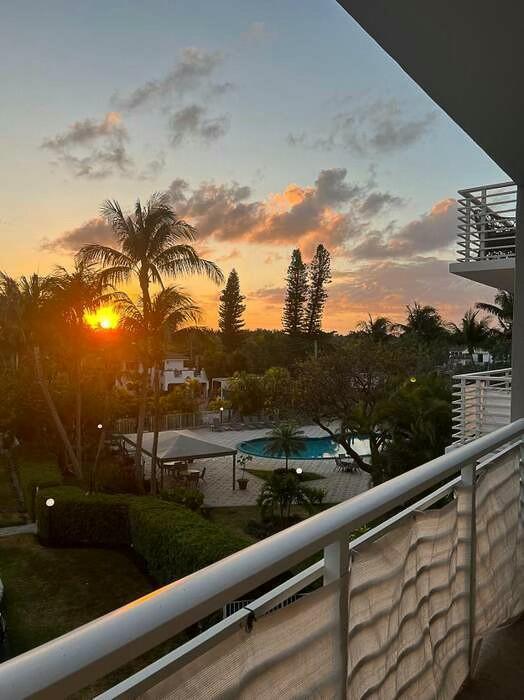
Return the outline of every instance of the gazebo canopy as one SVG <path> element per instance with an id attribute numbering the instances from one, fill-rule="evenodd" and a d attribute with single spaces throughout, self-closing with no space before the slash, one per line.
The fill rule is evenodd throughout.
<path id="1" fill-rule="evenodd" d="M 161 451 L 159 458 L 162 462 L 175 460 L 196 459 L 200 459 L 225 456 L 234 456 L 238 451 L 234 448 L 229 448 L 222 445 L 214 444 L 181 434 L 173 437 L 170 441 Z"/>

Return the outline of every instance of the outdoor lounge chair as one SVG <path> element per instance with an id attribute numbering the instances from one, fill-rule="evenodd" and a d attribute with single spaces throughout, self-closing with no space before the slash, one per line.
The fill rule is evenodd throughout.
<path id="1" fill-rule="evenodd" d="M 346 458 L 338 456 L 335 459 L 335 470 L 338 471 L 349 472 L 353 473 L 359 470 L 354 460 L 350 458 Z"/>
<path id="2" fill-rule="evenodd" d="M 211 430 L 215 432 L 221 432 L 225 429 L 219 418 L 213 418 L 213 423 L 211 427 Z"/>

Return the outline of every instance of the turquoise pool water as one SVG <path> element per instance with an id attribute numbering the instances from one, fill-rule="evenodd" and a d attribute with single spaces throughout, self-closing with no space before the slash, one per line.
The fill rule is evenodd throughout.
<path id="1" fill-rule="evenodd" d="M 339 444 L 329 437 L 322 437 L 318 438 L 308 437 L 304 439 L 304 447 L 299 451 L 290 455 L 290 459 L 332 459 L 337 456 L 345 456 L 346 452 Z M 261 457 L 279 458 L 284 459 L 286 455 L 269 455 L 266 450 L 270 438 L 257 438 L 241 442 L 237 445 L 237 449 L 246 454 Z M 369 454 L 369 444 L 367 438 L 354 438 L 352 441 L 352 446 L 358 454 L 365 455 Z"/>

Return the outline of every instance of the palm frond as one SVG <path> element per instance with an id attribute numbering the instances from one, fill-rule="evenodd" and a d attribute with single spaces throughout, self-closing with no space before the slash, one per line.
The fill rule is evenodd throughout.
<path id="1" fill-rule="evenodd" d="M 183 275 L 199 274 L 207 277 L 214 282 L 218 284 L 222 282 L 224 278 L 223 274 L 219 267 L 213 262 L 200 257 L 191 245 L 183 244 L 178 244 L 164 250 L 155 257 L 153 261 L 158 270 L 172 276 Z"/>

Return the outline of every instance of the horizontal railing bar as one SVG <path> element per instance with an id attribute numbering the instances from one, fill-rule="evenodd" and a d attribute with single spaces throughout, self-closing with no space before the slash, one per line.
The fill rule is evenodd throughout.
<path id="1" fill-rule="evenodd" d="M 473 378 L 480 377 L 502 373 L 507 372 L 511 373 L 511 368 L 504 368 L 500 369 L 490 370 L 481 371 L 473 373 L 468 373 L 453 375 L 452 380 L 461 380 L 465 378 Z"/>
<path id="2" fill-rule="evenodd" d="M 295 565 L 358 528 L 383 515 L 460 470 L 463 465 L 475 461 L 521 436 L 524 431 L 524 419 L 520 419 L 491 433 L 394 478 L 209 566 L 43 645 L 3 663 L 0 669 L 0 695 L 15 700 L 29 697 L 42 698 L 72 693 L 182 631 L 220 608 L 225 602 L 236 598 Z"/>
<path id="3" fill-rule="evenodd" d="M 466 188 L 458 190 L 459 194 L 460 194 L 466 197 L 470 195 L 470 193 L 477 192 L 481 192 L 485 190 L 499 189 L 505 187 L 517 187 L 513 181 L 507 181 L 505 182 L 492 184 L 479 186 L 470 188 Z"/>
<path id="4" fill-rule="evenodd" d="M 324 559 L 322 559 L 262 596 L 258 598 L 188 642 L 162 657 L 95 698 L 95 700 L 115 700 L 119 698 L 135 698 L 141 692 L 149 688 L 175 672 L 234 632 L 241 624 L 246 622 L 253 615 L 260 617 L 323 576 L 324 570 Z"/>
<path id="5" fill-rule="evenodd" d="M 243 608 L 198 635 L 191 640 L 165 655 L 101 694 L 96 696 L 95 700 L 114 700 L 121 699 L 130 700 L 137 697 L 142 693 L 163 680 L 234 633 L 242 623 L 246 623 L 250 615 L 250 610 Z"/>

